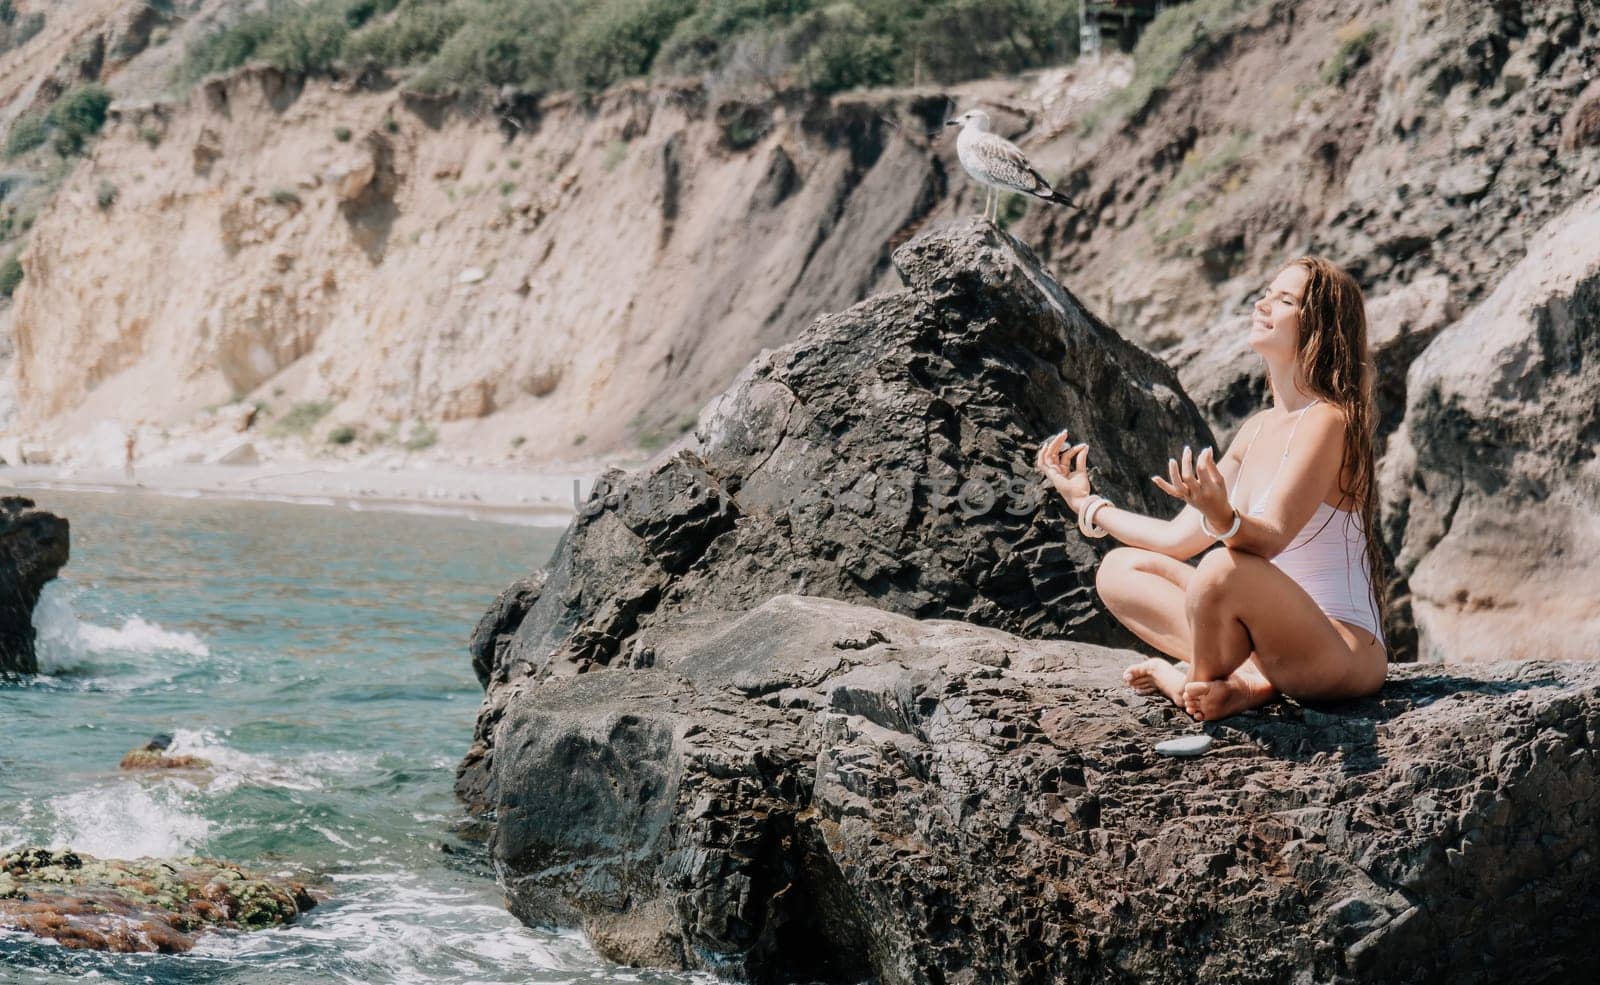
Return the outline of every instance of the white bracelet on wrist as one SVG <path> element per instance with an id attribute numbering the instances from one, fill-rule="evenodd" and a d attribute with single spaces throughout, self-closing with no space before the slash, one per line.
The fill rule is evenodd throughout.
<path id="1" fill-rule="evenodd" d="M 1231 525 L 1225 532 L 1217 533 L 1210 528 L 1203 513 L 1200 523 L 1202 530 L 1207 536 L 1219 541 L 1224 541 L 1233 536 L 1237 533 L 1242 523 L 1242 516 L 1235 507 L 1233 512 L 1233 521 Z"/>
<path id="2" fill-rule="evenodd" d="M 1096 495 L 1091 495 L 1083 505 L 1078 515 L 1078 529 L 1083 536 L 1096 539 L 1105 537 L 1109 534 L 1105 529 L 1094 525 L 1094 517 L 1098 510 L 1112 504 L 1103 497 Z"/>

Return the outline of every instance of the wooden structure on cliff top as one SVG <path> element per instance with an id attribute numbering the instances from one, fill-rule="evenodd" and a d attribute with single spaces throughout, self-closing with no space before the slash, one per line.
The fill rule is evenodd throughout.
<path id="1" fill-rule="evenodd" d="M 1085 0 L 1080 5 L 1080 56 L 1098 57 L 1106 38 L 1113 41 L 1122 52 L 1131 52 L 1145 26 L 1165 9 L 1182 0 Z"/>

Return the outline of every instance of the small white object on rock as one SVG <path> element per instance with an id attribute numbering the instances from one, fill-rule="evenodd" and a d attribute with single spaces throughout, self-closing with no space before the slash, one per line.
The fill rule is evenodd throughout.
<path id="1" fill-rule="evenodd" d="M 485 279 L 486 275 L 486 271 L 478 267 L 471 267 L 462 271 L 457 280 L 458 284 L 466 285 L 478 283 Z"/>
<path id="2" fill-rule="evenodd" d="M 1190 757 L 1202 755 L 1209 749 L 1213 742 L 1212 736 L 1204 734 L 1197 734 L 1167 740 L 1157 743 L 1155 747 L 1156 752 L 1161 755 L 1175 757 Z"/>

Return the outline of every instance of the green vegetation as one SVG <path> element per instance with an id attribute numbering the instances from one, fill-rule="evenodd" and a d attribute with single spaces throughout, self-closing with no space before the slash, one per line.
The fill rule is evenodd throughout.
<path id="1" fill-rule="evenodd" d="M 334 135 L 336 140 L 342 143 L 350 140 L 352 136 L 352 132 L 348 127 L 341 126 L 334 128 Z"/>
<path id="2" fill-rule="evenodd" d="M 1139 216 L 1150 231 L 1155 243 L 1163 249 L 1183 244 L 1193 237 L 1198 220 L 1214 201 L 1242 187 L 1249 160 L 1245 155 L 1254 140 L 1249 134 L 1235 131 L 1228 134 L 1206 154 L 1194 148 L 1185 154 L 1177 173 L 1162 189 L 1157 198 Z"/>
<path id="3" fill-rule="evenodd" d="M 356 430 L 348 425 L 342 425 L 330 430 L 327 439 L 330 444 L 347 445 L 355 441 L 357 434 Z"/>
<path id="4" fill-rule="evenodd" d="M 162 138 L 161 132 L 155 128 L 147 126 L 140 128 L 139 135 L 140 139 L 144 140 L 149 146 L 153 148 L 158 146 Z"/>
<path id="5" fill-rule="evenodd" d="M 607 147 L 602 162 L 603 169 L 608 173 L 615 170 L 626 158 L 628 145 L 624 140 L 612 140 Z"/>
<path id="6" fill-rule="evenodd" d="M 1153 239 L 1158 246 L 1165 248 L 1187 241 L 1194 235 L 1196 218 L 1208 208 L 1207 200 L 1199 198 L 1190 198 L 1182 206 L 1175 220 L 1154 230 Z M 1155 221 L 1153 214 L 1151 220 Z"/>
<path id="7" fill-rule="evenodd" d="M 501 196 L 510 196 L 516 189 L 516 182 L 508 180 L 504 180 L 499 183 L 499 192 Z"/>
<path id="8" fill-rule="evenodd" d="M 275 435 L 306 435 L 316 423 L 332 410 L 333 404 L 327 401 L 299 402 L 272 424 L 270 431 Z"/>
<path id="9" fill-rule="evenodd" d="M 12 253 L 0 266 L 0 296 L 11 298 L 23 279 L 24 272 L 19 259 L 19 253 Z"/>
<path id="10" fill-rule="evenodd" d="M 411 433 L 404 443 L 404 448 L 410 451 L 419 451 L 433 446 L 438 440 L 437 433 L 426 424 L 418 423 L 413 425 Z"/>
<path id="11" fill-rule="evenodd" d="M 96 82 L 73 87 L 61 95 L 51 107 L 45 119 L 55 127 L 54 147 L 61 156 L 66 157 L 81 153 L 86 147 L 90 138 L 98 134 L 104 124 L 111 97 L 109 90 Z"/>
<path id="12" fill-rule="evenodd" d="M 1250 135 L 1236 131 L 1229 134 L 1220 147 L 1202 158 L 1193 148 L 1185 154 L 1178 173 L 1162 191 L 1162 197 L 1167 198 L 1219 175 L 1225 175 L 1233 170 L 1240 164 L 1245 150 L 1251 142 Z"/>
<path id="13" fill-rule="evenodd" d="M 45 23 L 45 17 L 42 13 L 36 12 L 20 15 L 11 0 L 0 0 L 0 54 L 23 46 L 41 31 Z"/>
<path id="14" fill-rule="evenodd" d="M 528 94 L 563 89 L 591 92 L 633 77 L 711 73 L 738 82 L 799 83 L 827 92 L 874 84 L 957 81 L 1066 61 L 1077 54 L 1077 0 L 542 0 L 273 0 L 265 7 L 193 42 L 177 75 L 186 82 L 257 59 L 287 70 L 315 74 L 373 66 L 403 71 L 414 88 L 436 92 L 464 92 L 506 86 Z"/>
<path id="15" fill-rule="evenodd" d="M 301 203 L 301 197 L 292 189 L 281 187 L 273 189 L 270 196 L 273 203 L 285 207 L 298 207 Z"/>
<path id="16" fill-rule="evenodd" d="M 1085 136 L 1102 124 L 1117 123 L 1139 111 L 1158 90 L 1166 86 L 1188 58 L 1209 48 L 1228 33 L 1244 14 L 1261 5 L 1266 0 L 1193 0 L 1166 9 L 1154 19 L 1141 35 L 1133 54 L 1135 63 L 1134 76 L 1127 87 L 1113 92 L 1079 119 L 1079 131 Z"/>
<path id="17" fill-rule="evenodd" d="M 1003 229 L 1007 229 L 1013 224 L 1019 221 L 1026 215 L 1030 208 L 1032 200 L 1030 196 L 1018 194 L 1004 194 L 998 212 L 999 225 Z"/>
<path id="18" fill-rule="evenodd" d="M 109 210 L 115 203 L 118 197 L 118 191 L 115 185 L 107 181 L 102 180 L 98 186 L 96 196 L 97 205 L 103 211 Z"/>
<path id="19" fill-rule="evenodd" d="M 4 150 L 5 155 L 9 158 L 14 158 L 30 151 L 44 144 L 49 137 L 49 127 L 44 118 L 36 113 L 19 117 L 13 124 L 7 138 Z"/>
<path id="20" fill-rule="evenodd" d="M 20 117 L 14 122 L 6 140 L 5 154 L 12 159 L 42 146 L 54 133 L 54 148 L 63 158 L 83 152 L 92 137 L 102 129 L 111 100 L 110 91 L 96 82 L 70 88 L 58 98 L 43 115 L 30 114 Z"/>
<path id="21" fill-rule="evenodd" d="M 1378 35 L 1378 29 L 1357 19 L 1351 21 L 1334 34 L 1338 45 L 1334 53 L 1323 65 L 1320 73 L 1323 83 L 1340 87 L 1361 67 L 1371 59 L 1373 45 Z"/>

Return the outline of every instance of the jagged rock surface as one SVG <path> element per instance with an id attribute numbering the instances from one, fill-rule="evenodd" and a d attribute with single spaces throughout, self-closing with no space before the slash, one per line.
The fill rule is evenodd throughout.
<path id="1" fill-rule="evenodd" d="M 1600 607 L 1594 586 L 1600 583 L 1600 294 L 1600 193 L 1592 194 L 1550 223 L 1490 296 L 1434 340 L 1410 368 L 1405 419 L 1385 468 L 1385 538 L 1399 547 L 1397 567 L 1408 580 L 1425 659 L 1459 661 L 1525 657 L 1592 659 L 1600 656 Z"/>
<path id="2" fill-rule="evenodd" d="M 1176 512 L 1147 476 L 1183 443 L 1203 448 L 1211 436 L 1170 369 L 1096 320 L 1044 272 L 1027 248 L 976 219 L 927 232 L 899 249 L 893 258 L 908 287 L 821 319 L 790 345 L 759 358 L 707 411 L 694 439 L 635 475 L 607 472 L 560 544 L 537 600 L 498 604 L 525 611 L 514 631 L 483 629 L 473 660 L 490 693 L 460 787 L 469 801 L 484 801 L 493 731 L 505 685 L 529 676 L 564 675 L 616 664 L 649 665 L 655 629 L 694 612 L 742 612 L 781 592 L 849 598 L 918 617 L 952 617 L 1023 633 L 1097 641 L 1128 639 L 1098 605 L 1092 585 L 1098 550 L 1078 536 L 1063 537 L 1067 511 L 1031 466 L 1039 442 L 1062 428 L 1090 444 L 1098 489 L 1116 501 L 1149 512 Z M 482 640 L 509 634 L 490 667 Z"/>
<path id="3" fill-rule="evenodd" d="M 37 669 L 32 613 L 45 583 L 54 578 L 69 557 L 69 522 L 65 519 L 35 508 L 34 501 L 24 497 L 0 496 L 0 673 L 35 673 Z"/>
<path id="4" fill-rule="evenodd" d="M 779 595 L 732 623 L 684 621 L 658 640 L 652 669 L 601 668 L 574 678 L 520 681 L 496 736 L 501 755 L 493 846 L 513 910 L 528 921 L 581 924 L 603 956 L 633 964 L 702 968 L 737 977 L 897 983 L 1198 982 L 1579 982 L 1591 964 L 1585 930 L 1599 916 L 1596 733 L 1600 725 L 1600 665 L 1531 662 L 1485 665 L 1462 677 L 1419 665 L 1396 670 L 1378 698 L 1319 709 L 1284 703 L 1205 728 L 1218 741 L 1202 760 L 1159 758 L 1154 743 L 1195 729 L 1168 701 L 1129 693 L 1119 673 L 1134 654 L 1086 644 L 1036 641 L 948 620 L 922 621 L 831 600 Z"/>

